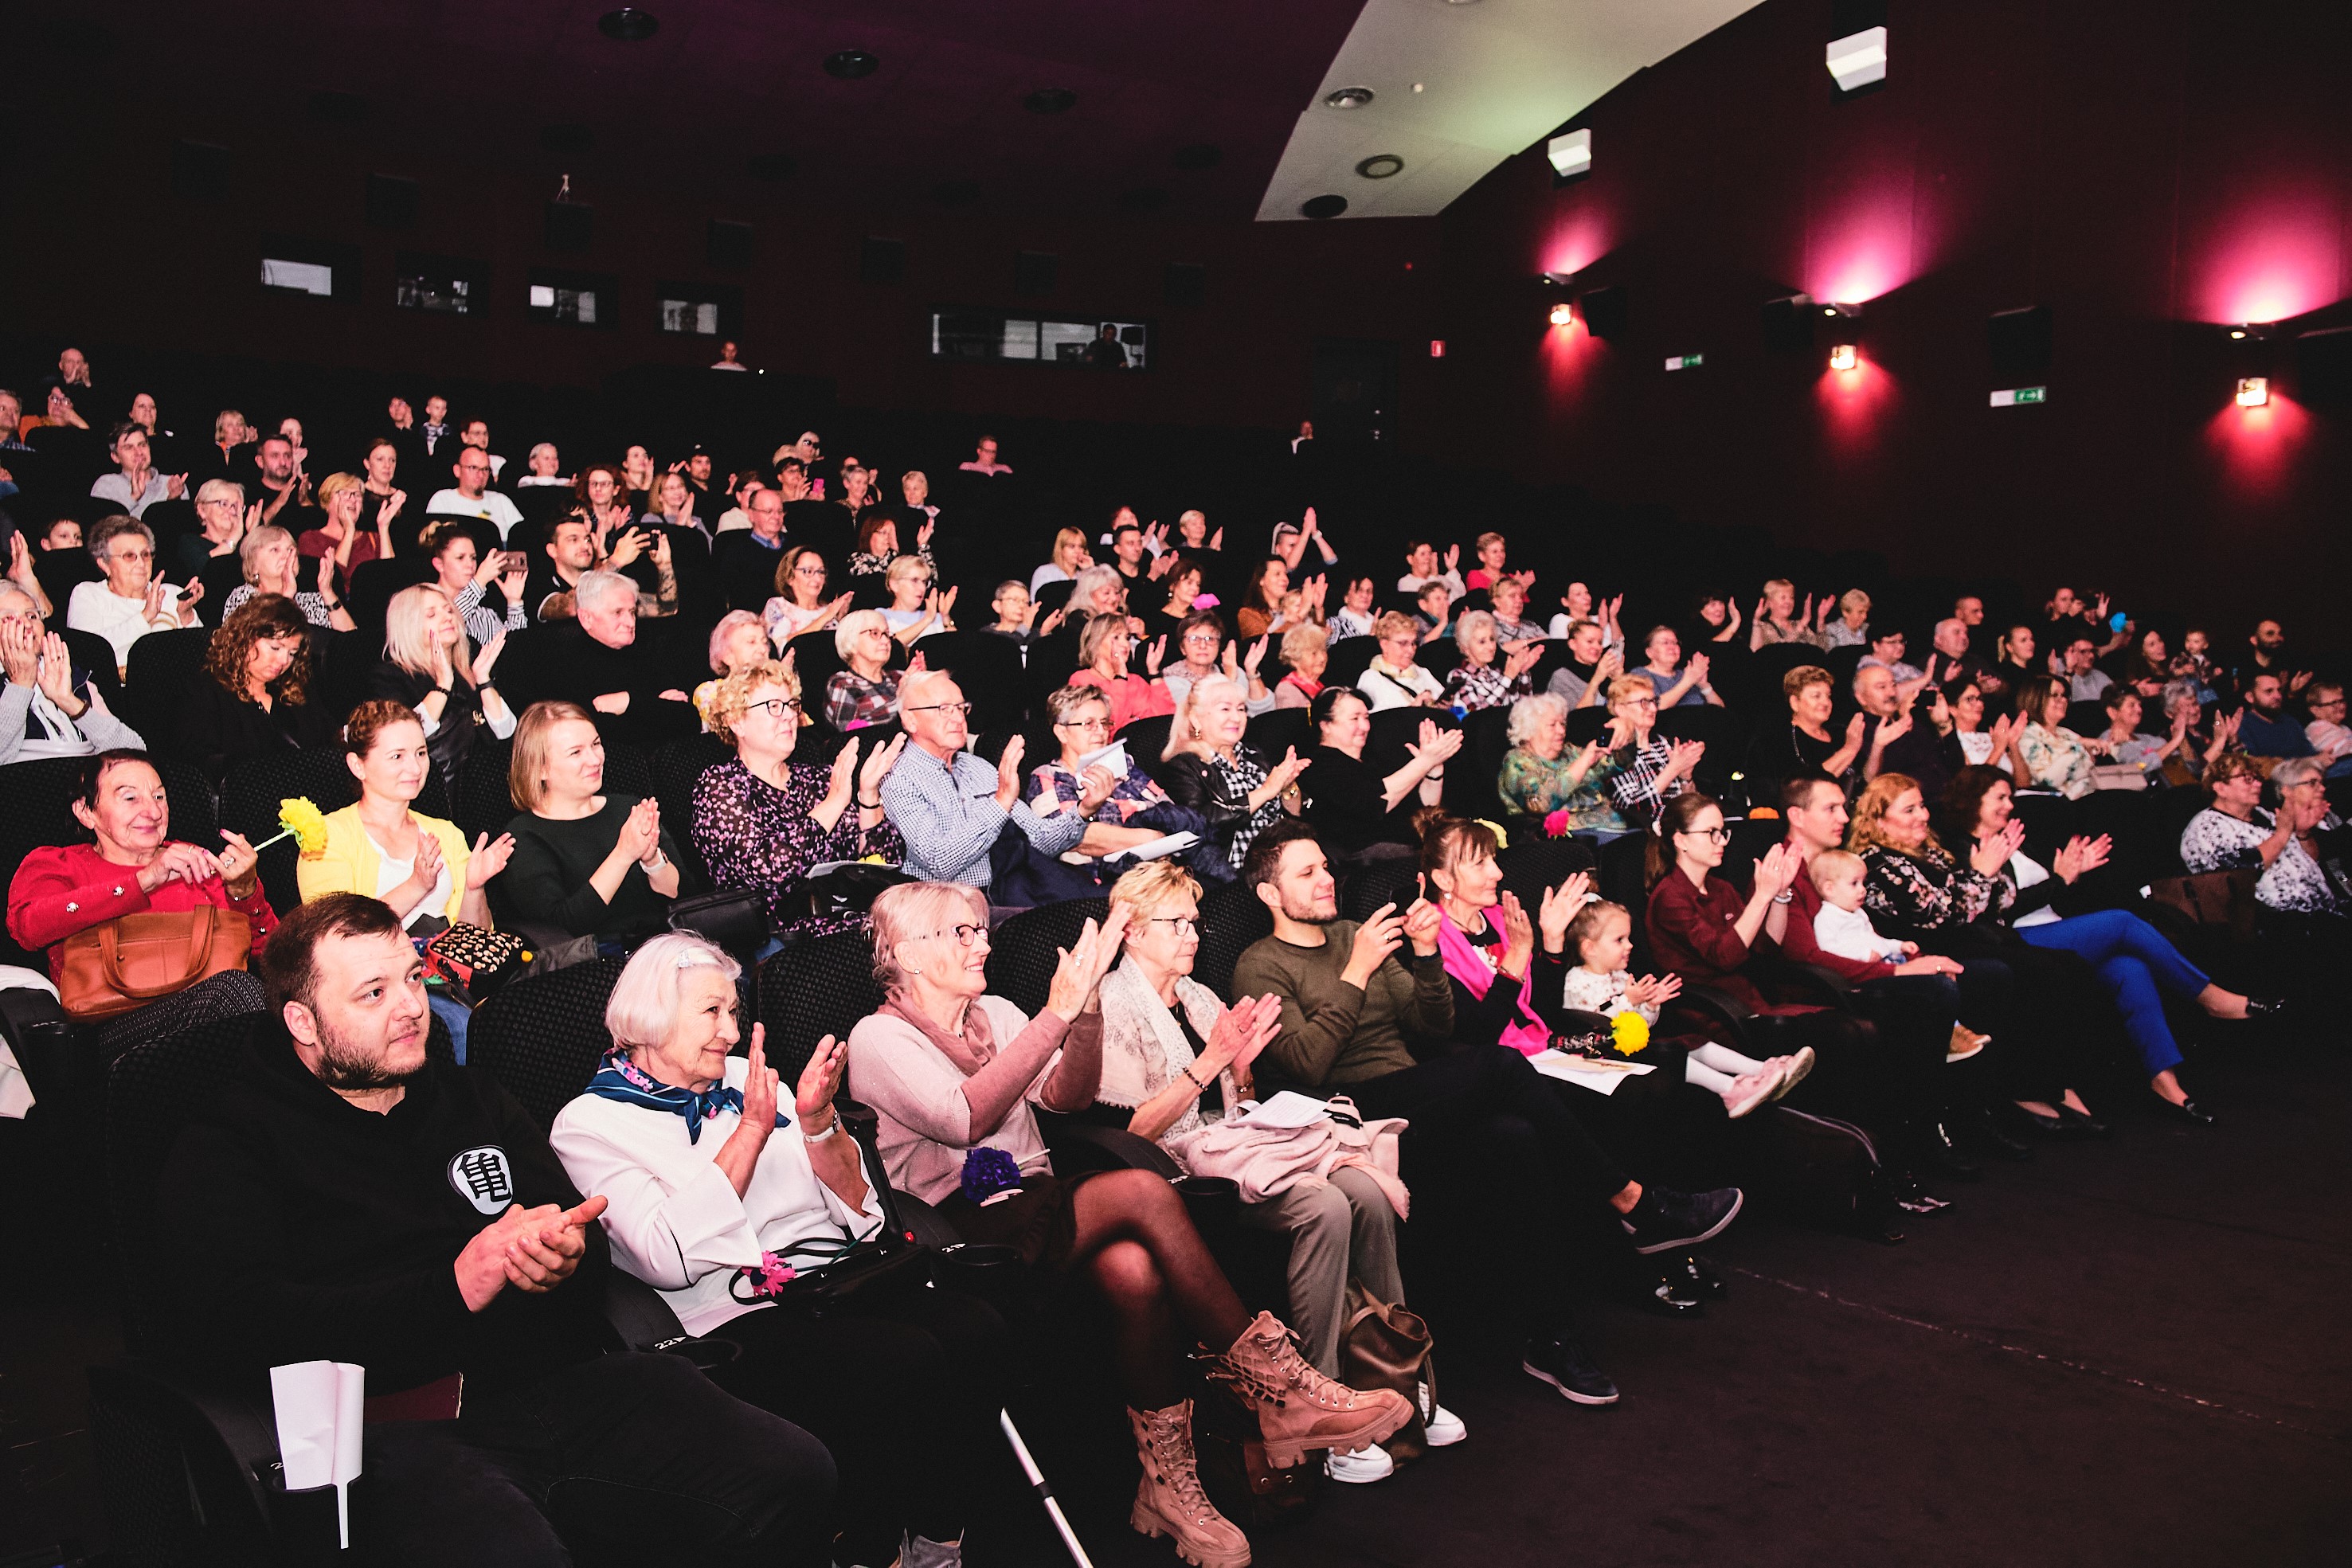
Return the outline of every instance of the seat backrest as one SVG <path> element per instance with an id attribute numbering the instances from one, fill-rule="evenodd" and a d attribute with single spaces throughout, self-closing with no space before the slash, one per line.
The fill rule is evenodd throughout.
<path id="1" fill-rule="evenodd" d="M 1253 889 L 1238 882 L 1213 888 L 1200 902 L 1200 942 L 1194 960 L 1193 979 L 1221 996 L 1230 996 L 1234 967 L 1241 954 L 1255 942 L 1273 934 L 1273 915 Z"/>
<path id="2" fill-rule="evenodd" d="M 802 686 L 803 706 L 814 712 L 823 710 L 825 685 L 833 674 L 844 667 L 833 629 L 806 632 L 791 639 L 787 646 Z"/>
<path id="3" fill-rule="evenodd" d="M 1364 747 L 1363 760 L 1378 776 L 1384 777 L 1411 759 L 1408 745 L 1418 744 L 1422 722 L 1432 721 L 1441 728 L 1459 728 L 1461 723 L 1448 708 L 1392 707 L 1370 715 L 1370 732 Z"/>
<path id="4" fill-rule="evenodd" d="M 175 720 L 181 704 L 193 681 L 202 676 L 212 632 L 202 626 L 149 632 L 132 643 L 126 664 L 123 693 L 129 710 L 122 716 L 153 745 L 163 744 Z"/>
<path id="5" fill-rule="evenodd" d="M 461 767 L 452 819 L 470 841 L 485 833 L 496 836 L 517 813 L 509 789 L 508 775 L 512 755 L 512 741 L 493 737 L 486 727 L 478 732 L 474 743 Z"/>
<path id="6" fill-rule="evenodd" d="M 1447 765 L 1442 790 L 1445 807 L 1452 814 L 1504 822 L 1515 810 L 1498 795 L 1497 785 L 1503 762 L 1509 749 L 1508 732 L 1511 712 L 1507 705 L 1470 713 L 1463 721 L 1464 743 L 1461 752 Z"/>
<path id="7" fill-rule="evenodd" d="M 1041 905 L 1011 917 L 992 931 L 987 977 L 991 993 L 1005 998 L 1032 1016 L 1043 1009 L 1059 960 L 1057 949 L 1074 946 L 1088 919 L 1100 923 L 1108 915 L 1108 898 L 1092 898 Z"/>
<path id="8" fill-rule="evenodd" d="M 732 758 L 734 751 L 715 735 L 706 733 L 664 744 L 650 754 L 649 764 L 653 792 L 660 806 L 661 819 L 678 844 L 682 861 L 701 880 L 707 880 L 707 871 L 693 842 L 693 794 L 699 779 L 709 768 Z"/>
<path id="9" fill-rule="evenodd" d="M 1866 644 L 1851 644 L 1828 650 L 1820 655 L 1818 661 L 1822 667 L 1827 669 L 1841 690 L 1850 692 L 1861 661 L 1870 651 Z"/>
<path id="10" fill-rule="evenodd" d="M 68 627 L 58 630 L 67 645 L 71 664 L 87 671 L 91 685 L 100 694 L 110 709 L 123 717 L 123 685 L 111 644 L 93 632 Z"/>
<path id="11" fill-rule="evenodd" d="M 1597 869 L 1597 858 L 1588 844 L 1573 838 L 1545 839 L 1524 836 L 1516 840 L 1496 857 L 1504 888 L 1517 895 L 1531 918 L 1539 912 L 1544 893 L 1559 886 L 1570 875 L 1580 871 L 1590 874 Z"/>
<path id="12" fill-rule="evenodd" d="M 1019 727 L 1026 719 L 1028 681 L 1019 650 L 1007 639 L 977 628 L 931 633 L 919 640 L 912 652 L 922 653 L 928 668 L 950 673 L 973 707 L 970 721 L 973 731 Z"/>
<path id="13" fill-rule="evenodd" d="M 1580 748 L 1603 737 L 1611 716 L 1607 706 L 1599 704 L 1571 709 L 1567 716 L 1565 745 Z"/>
<path id="14" fill-rule="evenodd" d="M 1245 739 L 1271 763 L 1280 761 L 1286 749 L 1294 748 L 1303 756 L 1316 742 L 1307 707 L 1278 707 L 1249 718 Z"/>
<path id="15" fill-rule="evenodd" d="M 1329 644 L 1327 666 L 1323 677 L 1324 685 L 1352 685 L 1360 679 L 1379 650 L 1377 639 L 1370 636 L 1341 638 Z"/>
<path id="16" fill-rule="evenodd" d="M 620 960 L 601 958 L 546 974 L 527 977 L 505 987 L 476 1010 L 469 1026 L 467 1061 L 493 1076 L 542 1127 L 548 1126 L 563 1105 L 580 1093 L 612 1042 L 604 1020 L 606 1005 L 624 966 Z"/>
<path id="17" fill-rule="evenodd" d="M 791 943 L 759 967 L 756 989 L 756 1018 L 764 1026 L 768 1061 L 789 1082 L 794 1082 L 824 1036 L 845 1040 L 858 1020 L 877 1012 L 886 998 L 873 977 L 873 943 L 869 933 L 860 928 Z"/>
<path id="18" fill-rule="evenodd" d="M 1118 731 L 1118 738 L 1125 742 L 1130 758 L 1148 771 L 1157 768 L 1167 745 L 1173 721 L 1172 714 L 1138 717 Z"/>
<path id="19" fill-rule="evenodd" d="M 1340 917 L 1360 923 L 1384 904 L 1394 904 L 1394 913 L 1402 915 L 1419 894 L 1420 864 L 1417 857 L 1376 859 L 1357 869 L 1348 878 L 1340 894 L 1339 906 Z"/>
<path id="20" fill-rule="evenodd" d="M 1646 956 L 1645 916 L 1648 896 L 1645 876 L 1646 833 L 1633 833 L 1605 843 L 1599 852 L 1595 890 L 1602 898 L 1623 905 L 1631 914 L 1637 955 Z"/>

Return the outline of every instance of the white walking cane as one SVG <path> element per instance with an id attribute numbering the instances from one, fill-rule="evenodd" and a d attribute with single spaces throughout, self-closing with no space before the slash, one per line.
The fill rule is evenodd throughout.
<path id="1" fill-rule="evenodd" d="M 1090 1559 L 1078 1541 L 1051 1489 L 1034 1459 L 1027 1446 L 1013 1422 L 1008 1410 L 1000 1409 L 1000 1425 L 1026 1476 L 1037 1493 L 1078 1568 L 1094 1568 Z"/>

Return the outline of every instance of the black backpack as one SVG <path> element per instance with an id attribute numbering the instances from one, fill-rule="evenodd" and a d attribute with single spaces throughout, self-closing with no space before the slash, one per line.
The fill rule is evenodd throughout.
<path id="1" fill-rule="evenodd" d="M 1895 1181 L 1881 1162 L 1871 1135 L 1854 1124 L 1777 1104 L 1762 1114 L 1759 1197 L 1800 1221 L 1893 1245 L 1905 1238 L 1895 1223 L 1899 1212 Z"/>

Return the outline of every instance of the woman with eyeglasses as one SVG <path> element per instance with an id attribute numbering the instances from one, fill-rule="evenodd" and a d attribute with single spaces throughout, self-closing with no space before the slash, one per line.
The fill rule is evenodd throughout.
<path id="1" fill-rule="evenodd" d="M 855 593 L 846 591 L 830 600 L 823 598 L 829 574 L 820 552 L 804 546 L 786 548 L 775 572 L 776 596 L 768 600 L 761 616 L 771 643 L 781 653 L 795 638 L 806 632 L 836 625 L 854 602 Z"/>
<path id="2" fill-rule="evenodd" d="M 1052 694 L 1045 704 L 1060 755 L 1031 769 L 1025 798 L 1030 810 L 1041 819 L 1073 813 L 1087 820 L 1086 831 L 1072 852 L 1089 859 L 1114 856 L 1178 831 L 1194 831 L 1202 841 L 1183 857 L 1189 862 L 1214 861 L 1217 852 L 1202 815 L 1178 804 L 1124 747 L 1105 753 L 1113 738 L 1108 701 L 1099 688 L 1073 684 Z M 1222 879 L 1221 864 L 1208 873 Z"/>
<path id="3" fill-rule="evenodd" d="M 904 842 L 883 811 L 878 789 L 906 746 L 903 735 L 877 747 L 843 746 L 830 764 L 793 758 L 802 720 L 799 680 L 785 665 L 761 659 L 736 665 L 717 685 L 709 710 L 712 731 L 735 748 L 735 758 L 707 768 L 694 788 L 692 837 L 715 886 L 764 891 L 779 937 L 865 928 L 864 914 L 783 925 L 789 894 L 814 863 L 879 858 L 894 865 L 904 858 Z"/>
<path id="4" fill-rule="evenodd" d="M 1259 672 L 1268 644 L 1264 637 L 1251 642 L 1245 656 L 1238 644 L 1226 639 L 1223 622 L 1212 612 L 1202 609 L 1184 616 L 1174 632 L 1178 663 L 1162 667 L 1161 676 L 1174 702 L 1181 706 L 1192 684 L 1220 674 L 1246 683 L 1250 692 L 1248 711 L 1253 717 L 1276 706 L 1275 695 L 1266 688 Z M 1299 628 L 1284 635 L 1287 641 Z"/>
<path id="5" fill-rule="evenodd" d="M 1631 825 L 1654 821 L 1667 802 L 1691 788 L 1691 774 L 1704 756 L 1704 742 L 1668 741 L 1654 735 L 1658 708 L 1655 688 L 1648 677 L 1636 674 L 1614 677 L 1607 688 L 1611 717 L 1605 737 L 1613 768 L 1605 784 L 1619 816 Z"/>
<path id="6" fill-rule="evenodd" d="M 925 558 L 903 554 L 891 562 L 886 580 L 891 602 L 881 612 L 895 639 L 907 647 L 931 632 L 956 630 L 951 612 L 957 591 L 951 588 L 942 595 L 936 587 L 936 571 Z"/>
<path id="7" fill-rule="evenodd" d="M 1395 611 L 1381 615 L 1373 628 L 1380 649 L 1354 687 L 1372 711 L 1412 706 L 1432 706 L 1440 704 L 1444 689 L 1439 678 L 1415 662 L 1422 643 L 1421 625 L 1414 617 Z"/>
<path id="8" fill-rule="evenodd" d="M 835 634 L 835 648 L 845 667 L 832 674 L 825 686 L 825 718 L 835 729 L 845 733 L 898 717 L 900 673 L 887 667 L 896 644 L 881 612 L 859 609 L 842 618 Z M 921 667 L 919 654 L 908 665 L 909 671 Z"/>
<path id="9" fill-rule="evenodd" d="M 1206 842 L 1213 854 L 1196 862 L 1196 869 L 1218 882 L 1234 880 L 1257 835 L 1303 807 L 1297 779 L 1309 764 L 1292 748 L 1276 764 L 1244 741 L 1249 711 L 1247 693 L 1238 681 L 1221 674 L 1192 684 L 1171 726 L 1160 773 L 1172 800 L 1197 814 L 1207 823 Z"/>
<path id="10" fill-rule="evenodd" d="M 1129 912 L 1115 905 L 1099 928 L 1090 919 L 1059 958 L 1043 1009 L 1034 1016 L 988 990 L 988 904 L 978 887 L 921 882 L 885 889 L 872 908 L 876 973 L 887 999 L 849 1035 L 850 1078 L 857 1096 L 879 1116 L 879 1145 L 891 1186 L 932 1205 L 966 1242 L 1008 1247 L 1042 1290 L 1082 1291 L 1110 1311 L 1114 1368 L 1143 1469 L 1129 1522 L 1145 1535 L 1174 1535 L 1180 1554 L 1204 1568 L 1240 1568 L 1249 1561 L 1248 1541 L 1202 1492 L 1194 1462 L 1188 1354 L 1195 1343 L 1211 1348 L 1204 1370 L 1254 1409 L 1270 1462 L 1287 1468 L 1315 1450 L 1353 1451 L 1384 1440 L 1412 1416 L 1412 1406 L 1392 1391 L 1358 1391 L 1332 1382 L 1302 1356 L 1286 1327 L 1268 1312 L 1250 1317 L 1192 1224 L 1174 1186 L 1155 1172 L 1132 1168 L 1056 1176 L 1032 1106 L 1069 1114 L 1093 1106 L 1104 1068 L 1100 984 L 1120 953 Z"/>
<path id="11" fill-rule="evenodd" d="M 1177 704 L 1167 684 L 1160 678 L 1160 668 L 1166 651 L 1166 638 L 1156 639 L 1146 652 L 1146 674 L 1139 676 L 1129 672 L 1129 662 L 1135 640 L 1126 618 L 1114 615 L 1091 617 L 1080 632 L 1077 650 L 1083 665 L 1070 678 L 1070 684 L 1098 688 L 1104 693 L 1115 731 L 1142 717 L 1173 714 Z"/>

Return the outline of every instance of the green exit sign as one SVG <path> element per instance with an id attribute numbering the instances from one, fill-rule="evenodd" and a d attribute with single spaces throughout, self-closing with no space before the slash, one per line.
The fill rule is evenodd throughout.
<path id="1" fill-rule="evenodd" d="M 1669 357 L 1664 361 L 1664 368 L 1669 371 L 1701 367 L 1704 363 L 1704 353 L 1695 352 Z"/>
<path id="2" fill-rule="evenodd" d="M 1998 407 L 2045 403 L 2047 399 L 2046 385 L 1993 391 L 1990 395 L 1990 406 Z"/>

